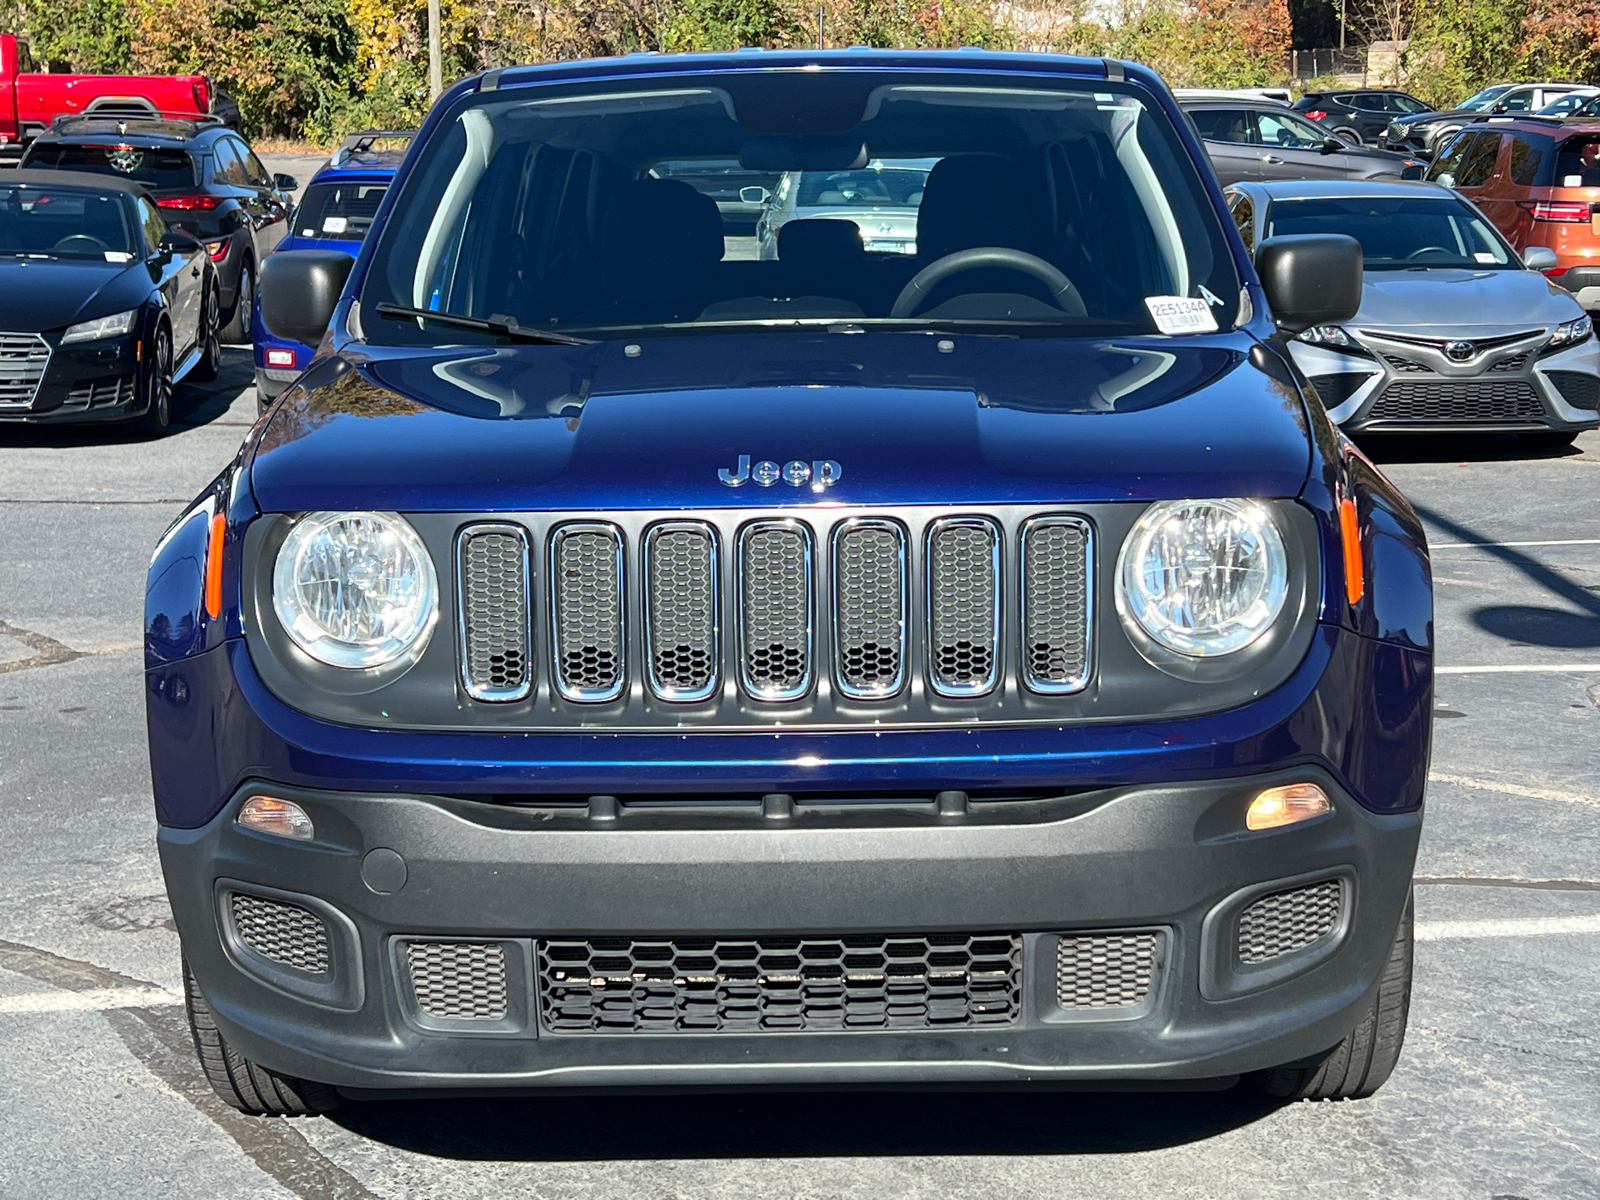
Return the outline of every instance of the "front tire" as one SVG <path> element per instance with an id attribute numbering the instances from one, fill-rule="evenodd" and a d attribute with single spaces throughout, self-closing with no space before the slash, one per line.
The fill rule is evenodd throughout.
<path id="1" fill-rule="evenodd" d="M 146 409 L 137 421 L 141 432 L 149 437 L 160 437 L 169 430 L 172 414 L 173 390 L 173 347 L 170 329 L 164 323 L 158 327 L 151 346 L 151 357 L 146 380 Z"/>
<path id="2" fill-rule="evenodd" d="M 252 340 L 256 277 L 253 264 L 247 260 L 241 267 L 235 305 L 230 318 L 221 335 L 221 341 L 231 344 L 249 344 Z"/>
<path id="3" fill-rule="evenodd" d="M 253 1116 L 309 1116 L 332 1111 L 342 1105 L 342 1099 L 334 1088 L 325 1084 L 291 1078 L 266 1069 L 241 1056 L 223 1037 L 186 961 L 183 965 L 186 1010 L 199 1061 L 212 1087 L 223 1101 L 241 1112 Z"/>
<path id="4" fill-rule="evenodd" d="M 1322 1100 L 1361 1099 L 1372 1095 L 1387 1081 L 1400 1057 L 1407 1024 L 1413 972 L 1413 896 L 1409 896 L 1374 1000 L 1355 1029 L 1333 1049 L 1315 1058 L 1255 1073 L 1250 1082 L 1267 1095 L 1287 1099 Z"/>

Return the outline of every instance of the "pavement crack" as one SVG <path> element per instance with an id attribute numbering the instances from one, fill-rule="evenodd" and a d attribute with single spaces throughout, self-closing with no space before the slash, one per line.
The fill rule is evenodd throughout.
<path id="1" fill-rule="evenodd" d="M 83 992 L 114 988 L 144 988 L 162 990 L 156 983 L 134 978 L 95 964 L 68 958 L 49 951 L 15 942 L 0 940 L 0 968 L 66 991 Z"/>
<path id="2" fill-rule="evenodd" d="M 0 673 L 14 672 L 63 663 L 90 656 L 87 652 L 75 650 L 56 640 L 44 635 L 16 627 L 0 619 L 0 634 L 20 642 L 36 652 L 26 659 L 0 663 Z"/>
<path id="3" fill-rule="evenodd" d="M 1485 877 L 1445 876 L 1437 877 L 1415 876 L 1413 882 L 1417 885 L 1443 885 L 1512 888 L 1551 891 L 1600 892 L 1600 881 L 1565 879 L 1542 880 L 1506 877 Z"/>

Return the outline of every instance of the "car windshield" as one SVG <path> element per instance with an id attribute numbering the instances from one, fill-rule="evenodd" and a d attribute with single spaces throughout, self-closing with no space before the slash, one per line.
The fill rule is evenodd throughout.
<path id="1" fill-rule="evenodd" d="M 1336 233 L 1354 236 L 1362 245 L 1365 268 L 1370 271 L 1427 269 L 1431 268 L 1520 269 L 1507 244 L 1472 208 L 1457 199 L 1442 196 L 1437 198 L 1326 198 L 1273 201 L 1265 236 Z"/>
<path id="2" fill-rule="evenodd" d="M 1510 85 L 1499 85 L 1486 88 L 1458 104 L 1457 109 L 1477 111 L 1485 109 L 1506 92 L 1510 90 Z"/>
<path id="3" fill-rule="evenodd" d="M 78 190 L 7 186 L 0 180 L 0 254 L 91 259 L 118 262 L 130 261 L 134 256 L 134 236 L 123 197 Z"/>
<path id="4" fill-rule="evenodd" d="M 60 168 L 92 172 L 130 180 L 159 190 L 194 187 L 195 181 L 193 163 L 188 153 L 183 150 L 115 145 L 79 145 L 48 143 L 34 145 L 26 164 L 29 168 Z"/>
<path id="5" fill-rule="evenodd" d="M 944 72 L 917 76 L 811 70 L 659 77 L 646 86 L 508 88 L 461 98 L 423 149 L 380 236 L 360 296 L 360 334 L 373 342 L 453 345 L 508 335 L 380 312 L 380 304 L 479 318 L 509 318 L 522 327 L 607 337 L 645 328 L 770 327 L 846 321 L 902 327 L 988 327 L 997 331 L 1090 335 L 1155 332 L 1153 313 L 1199 307 L 1199 327 L 1232 327 L 1241 289 L 1221 223 L 1169 120 L 1135 86 L 1049 76 L 1024 84 Z M 798 182 L 800 207 L 785 217 L 770 258 L 751 254 L 748 216 L 718 208 L 726 184 L 715 174 L 655 171 L 657 164 L 719 159 Z M 806 208 L 809 199 L 822 209 L 854 203 L 914 207 L 916 253 L 869 254 L 858 222 Z M 939 272 L 912 289 L 911 279 L 935 263 Z"/>
<path id="6" fill-rule="evenodd" d="M 316 183 L 309 185 L 296 210 L 292 228 L 298 237 L 359 242 L 365 237 L 382 198 L 390 185 L 386 182 L 339 180 Z"/>

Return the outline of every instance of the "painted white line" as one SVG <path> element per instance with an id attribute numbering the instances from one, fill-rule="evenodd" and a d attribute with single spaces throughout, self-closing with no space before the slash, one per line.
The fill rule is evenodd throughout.
<path id="1" fill-rule="evenodd" d="M 182 995 L 154 987 L 97 989 L 79 992 L 53 991 L 0 996 L 0 1014 L 18 1014 L 103 1011 L 120 1008 L 170 1006 L 184 1003 Z"/>
<path id="2" fill-rule="evenodd" d="M 1576 663 L 1564 665 L 1556 664 L 1545 665 L 1539 664 L 1457 666 L 1435 667 L 1435 674 L 1442 675 L 1552 673 L 1591 673 L 1600 671 L 1600 663 Z"/>
<path id="3" fill-rule="evenodd" d="M 1496 792 L 1501 794 L 1596 806 L 1600 806 L 1600 798 L 1578 793 L 1529 786 L 1502 781 L 1434 772 L 1429 775 L 1429 781 L 1448 783 L 1472 789 Z"/>
<path id="4" fill-rule="evenodd" d="M 1583 916 L 1418 922 L 1415 927 L 1415 940 L 1420 941 L 1435 941 L 1461 939 L 1515 938 L 1539 936 L 1600 934 L 1600 915 Z"/>
<path id="5" fill-rule="evenodd" d="M 1545 540 L 1509 542 L 1497 542 L 1493 541 L 1431 544 L 1429 550 L 1439 550 L 1463 548 L 1486 548 L 1490 547 L 1513 548 L 1556 546 L 1600 545 L 1600 538 L 1589 539 Z"/>

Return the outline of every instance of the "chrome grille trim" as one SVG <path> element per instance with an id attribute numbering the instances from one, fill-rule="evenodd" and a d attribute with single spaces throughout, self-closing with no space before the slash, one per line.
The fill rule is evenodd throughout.
<path id="1" fill-rule="evenodd" d="M 624 541 L 620 528 L 607 522 L 576 522 L 557 527 L 551 534 L 549 559 L 550 617 L 553 657 L 553 678 L 560 695 L 571 702 L 598 703 L 614 700 L 626 690 L 625 584 Z"/>
<path id="2" fill-rule="evenodd" d="M 737 570 L 739 677 L 740 687 L 753 699 L 778 702 L 795 700 L 810 692 L 814 675 L 813 537 L 809 525 L 792 518 L 753 521 L 739 530 L 736 563 Z M 790 560 L 776 565 L 792 572 L 794 578 L 771 581 L 759 577 L 766 568 L 751 561 L 757 555 L 782 555 Z M 774 652 L 786 656 L 798 653 L 799 661 L 795 669 L 780 672 L 770 669 Z"/>
<path id="3" fill-rule="evenodd" d="M 1000 677 L 1001 641 L 1001 541 L 999 528 L 989 517 L 941 517 L 930 524 L 927 535 L 926 573 L 927 589 L 927 644 L 929 683 L 935 692 L 948 698 L 985 695 L 994 689 Z M 960 570 L 977 573 L 966 596 L 959 594 L 955 576 Z"/>
<path id="4" fill-rule="evenodd" d="M 49 344 L 38 334 L 0 332 L 0 409 L 27 409 L 33 405 L 53 354 Z"/>
<path id="5" fill-rule="evenodd" d="M 1021 608 L 1021 676 L 1028 689 L 1043 695 L 1063 695 L 1083 690 L 1092 675 L 1096 585 L 1094 531 L 1087 521 L 1075 516 L 1047 515 L 1024 521 L 1019 540 L 1019 588 Z M 1078 590 L 1076 595 L 1046 597 L 1043 573 L 1048 571 L 1051 587 Z M 1060 548 L 1044 545 L 1046 539 L 1058 539 L 1064 533 L 1077 539 Z M 1039 560 L 1052 551 L 1060 560 L 1047 565 Z"/>
<path id="6" fill-rule="evenodd" d="M 457 593 L 461 681 L 469 697 L 483 702 L 507 702 L 525 699 L 531 692 L 535 677 L 531 639 L 533 594 L 530 585 L 529 538 L 521 526 L 499 523 L 481 523 L 462 528 L 457 539 Z M 495 548 L 503 560 L 509 550 L 513 562 L 509 573 L 503 561 L 498 565 L 498 579 L 490 579 L 491 564 L 474 564 L 474 552 L 490 539 L 501 544 Z M 479 607 L 494 603 L 488 592 L 498 587 L 501 601 L 493 622 L 473 619 Z M 514 677 L 514 682 L 495 682 L 495 674 Z"/>
<path id="7" fill-rule="evenodd" d="M 698 702 L 710 698 L 721 687 L 721 560 L 716 532 L 710 524 L 700 521 L 669 521 L 651 526 L 643 540 L 643 581 L 644 657 L 647 682 L 653 696 L 675 702 Z M 677 554 L 698 557 L 695 541 L 700 541 L 705 558 L 690 565 L 689 574 L 671 582 L 660 576 L 666 570 L 664 541 L 671 540 Z M 663 661 L 666 654 L 703 658 L 705 680 L 692 686 L 685 683 L 683 664 Z M 670 622 L 677 637 L 664 638 L 663 630 Z"/>
<path id="8" fill-rule="evenodd" d="M 909 570 L 906 533 L 898 522 L 878 518 L 846 518 L 834 527 L 831 540 L 834 682 L 840 693 L 853 699 L 879 699 L 897 694 L 906 683 L 908 648 Z M 867 537 L 882 544 L 886 536 L 893 540 L 893 580 L 874 579 L 848 560 L 849 543 Z M 851 611 L 863 607 L 876 610 L 872 616 Z M 892 654 L 892 665 L 885 671 L 882 659 Z M 861 659 L 864 654 L 877 662 L 878 669 Z M 886 600 L 892 609 L 885 617 L 881 607 Z"/>

